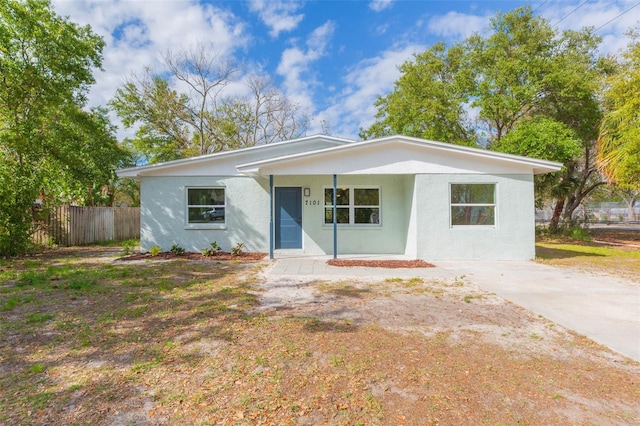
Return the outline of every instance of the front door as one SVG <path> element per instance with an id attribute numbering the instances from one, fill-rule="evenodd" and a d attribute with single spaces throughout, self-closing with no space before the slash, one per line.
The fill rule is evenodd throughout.
<path id="1" fill-rule="evenodd" d="M 302 199 L 301 188 L 297 187 L 275 187 L 275 249 L 302 249 Z"/>

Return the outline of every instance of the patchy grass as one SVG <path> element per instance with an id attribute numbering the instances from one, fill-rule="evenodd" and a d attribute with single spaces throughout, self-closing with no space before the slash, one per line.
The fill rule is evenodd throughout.
<path id="1" fill-rule="evenodd" d="M 406 278 L 371 284 L 371 290 L 350 281 L 316 283 L 319 300 L 302 311 L 257 312 L 259 264 L 149 258 L 136 262 L 116 260 L 122 250 L 92 249 L 54 252 L 37 259 L 4 261 L 0 267 L 0 424 L 216 424 L 227 425 L 280 424 L 392 425 L 401 424 L 499 424 L 636 423 L 640 421 L 640 366 L 632 361 L 623 360 L 583 337 L 569 334 L 508 304 L 499 305 L 477 295 L 463 277 L 451 283 Z M 396 303 L 408 307 L 404 314 L 420 322 L 420 328 L 399 317 L 397 329 L 388 325 L 397 312 Z M 486 325 L 498 326 L 506 336 L 500 343 L 486 337 Z M 513 338 L 522 333 L 524 342 L 516 345 Z M 467 323 L 454 323 L 463 314 Z M 329 296 L 336 304 L 324 303 Z"/>
<path id="2" fill-rule="evenodd" d="M 640 251 L 629 251 L 623 247 L 607 246 L 599 246 L 575 243 L 539 242 L 536 246 L 536 258 L 538 262 L 556 266 L 570 267 L 597 272 L 618 275 L 624 278 L 631 279 L 638 281 L 640 276 Z"/>

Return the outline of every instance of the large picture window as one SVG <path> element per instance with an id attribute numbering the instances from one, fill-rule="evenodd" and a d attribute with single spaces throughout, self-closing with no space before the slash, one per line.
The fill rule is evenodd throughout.
<path id="1" fill-rule="evenodd" d="M 380 188 L 341 187 L 336 189 L 336 220 L 338 224 L 353 225 L 380 225 Z M 333 224 L 333 188 L 324 188 L 324 203 L 325 207 L 324 224 Z"/>
<path id="2" fill-rule="evenodd" d="M 471 225 L 476 226 L 495 226 L 496 190 L 496 185 L 492 183 L 488 184 L 451 184 L 451 226 L 458 226 Z"/>
<path id="3" fill-rule="evenodd" d="M 226 211 L 225 202 L 225 188 L 187 188 L 187 209 L 188 223 L 193 224 L 208 223 L 221 224 L 225 224 L 225 215 Z"/>

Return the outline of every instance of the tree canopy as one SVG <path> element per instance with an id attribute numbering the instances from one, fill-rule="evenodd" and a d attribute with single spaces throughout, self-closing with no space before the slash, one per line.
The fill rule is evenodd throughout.
<path id="1" fill-rule="evenodd" d="M 95 186 L 109 181 L 114 167 L 127 158 L 127 153 L 118 146 L 111 126 L 104 110 L 85 111 L 86 93 L 93 80 L 92 69 L 101 67 L 101 53 L 105 42 L 89 28 L 76 25 L 54 13 L 48 0 L 0 0 L 0 255 L 12 255 L 26 250 L 33 216 L 32 208 L 37 198 L 72 196 L 89 191 Z"/>
<path id="2" fill-rule="evenodd" d="M 269 78 L 259 75 L 248 75 L 239 82 L 240 69 L 224 56 L 217 53 L 211 44 L 201 43 L 189 49 L 178 53 L 170 52 L 164 55 L 164 63 L 168 71 L 163 74 L 146 67 L 141 76 L 132 76 L 117 91 L 111 105 L 128 129 L 137 127 L 135 137 L 128 143 L 151 163 L 284 140 L 304 135 L 308 126 L 308 120 L 305 114 L 272 84 Z M 225 88 L 231 84 L 244 85 L 247 96 L 230 95 Z"/>
<path id="3" fill-rule="evenodd" d="M 377 121 L 369 128 L 361 132 L 362 138 L 400 133 L 459 144 L 484 147 L 522 155 L 531 155 L 565 163 L 564 170 L 552 177 L 542 177 L 546 183 L 538 187 L 548 192 L 540 195 L 556 197 L 556 213 L 553 220 L 558 223 L 562 211 L 567 221 L 585 196 L 599 184 L 594 161 L 595 143 L 602 114 L 598 95 L 603 74 L 607 71 L 607 62 L 596 53 L 601 40 L 589 30 L 558 32 L 541 16 L 535 16 L 528 6 L 505 13 L 499 13 L 491 19 L 489 31 L 474 35 L 450 47 L 439 43 L 400 66 L 401 75 L 392 92 L 377 100 Z M 550 134 L 561 139 L 549 140 Z M 502 140 L 517 130 L 511 138 Z"/>
<path id="4" fill-rule="evenodd" d="M 605 93 L 604 100 L 606 111 L 600 129 L 600 135 L 598 141 L 598 161 L 601 170 L 611 182 L 619 185 L 624 188 L 640 190 L 640 41 L 637 34 L 631 34 L 632 39 L 621 60 L 615 73 L 607 80 L 608 88 Z"/>

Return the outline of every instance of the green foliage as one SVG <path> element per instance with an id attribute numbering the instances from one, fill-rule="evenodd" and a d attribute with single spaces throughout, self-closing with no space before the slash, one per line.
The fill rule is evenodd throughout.
<path id="1" fill-rule="evenodd" d="M 170 252 L 177 256 L 181 256 L 185 253 L 185 249 L 179 245 L 177 244 L 173 244 L 170 250 Z"/>
<path id="2" fill-rule="evenodd" d="M 2 306 L 2 311 L 8 311 L 22 304 L 30 302 L 34 300 L 34 297 L 30 295 L 21 296 L 19 295 L 12 295 L 6 300 Z"/>
<path id="3" fill-rule="evenodd" d="M 128 154 L 118 146 L 105 110 L 84 111 L 85 95 L 90 85 L 94 83 L 92 68 L 100 68 L 104 41 L 92 32 L 89 26 L 81 27 L 55 14 L 48 0 L 0 0 L 0 121 L 2 128 L 0 134 L 0 256 L 11 256 L 31 250 L 29 241 L 34 202 L 39 197 L 47 201 L 56 200 L 62 197 L 75 198 L 82 194 L 83 201 L 92 201 L 96 190 L 113 178 L 113 167 L 126 160 Z"/>
<path id="4" fill-rule="evenodd" d="M 533 118 L 519 122 L 515 128 L 500 140 L 492 144 L 492 148 L 497 151 L 513 154 L 523 155 L 553 161 L 564 163 L 570 162 L 582 152 L 582 141 L 576 133 L 566 125 L 553 119 L 542 116 Z"/>
<path id="5" fill-rule="evenodd" d="M 235 256 L 239 256 L 243 254 L 244 246 L 244 244 L 240 242 L 238 242 L 233 248 L 232 246 L 231 253 Z"/>
<path id="6" fill-rule="evenodd" d="M 222 248 L 218 245 L 219 244 L 215 241 L 211 243 L 209 248 L 203 250 L 202 252 L 203 256 L 215 256 L 218 252 L 222 250 Z"/>
<path id="7" fill-rule="evenodd" d="M 579 226 L 568 227 L 563 229 L 563 235 L 564 235 L 575 240 L 577 240 L 589 242 L 593 240 L 587 229 Z"/>
<path id="8" fill-rule="evenodd" d="M 522 7 L 506 13 L 498 13 L 492 18 L 488 30 L 448 47 L 439 43 L 403 65 L 393 92 L 377 100 L 377 121 L 368 129 L 361 132 L 362 138 L 400 133 L 453 143 L 481 146 L 514 154 L 535 156 L 560 161 L 565 164 L 564 172 L 538 179 L 538 199 L 555 197 L 556 206 L 552 220 L 555 229 L 561 215 L 569 222 L 575 210 L 589 193 L 602 184 L 593 161 L 594 147 L 602 114 L 599 93 L 601 80 L 611 68 L 611 61 L 598 56 L 599 37 L 589 30 L 559 32 L 544 18 L 534 15 L 530 7 Z M 546 130 L 563 139 L 561 145 L 556 148 L 552 139 L 543 135 Z M 518 134 L 503 144 L 502 139 L 517 130 Z M 473 111 L 475 120 L 470 120 L 465 111 Z"/>
<path id="9" fill-rule="evenodd" d="M 44 364 L 40 363 L 36 363 L 32 365 L 30 369 L 30 372 L 34 374 L 39 374 L 45 371 L 46 368 Z"/>
<path id="10" fill-rule="evenodd" d="M 575 240 L 587 242 L 594 241 L 588 229 L 582 226 L 578 225 L 561 226 L 558 231 L 553 232 L 547 227 L 536 227 L 536 235 L 540 237 L 556 237 L 559 235 Z"/>
<path id="11" fill-rule="evenodd" d="M 624 54 L 616 71 L 607 81 L 609 87 L 605 94 L 605 104 L 606 112 L 600 128 L 600 134 L 598 142 L 598 159 L 600 168 L 610 181 L 628 189 L 640 190 L 640 44 L 640 37 L 636 34 L 631 34 L 632 40 Z"/>
<path id="12" fill-rule="evenodd" d="M 134 250 L 138 243 L 138 241 L 136 240 L 127 240 L 122 243 L 123 251 L 123 255 L 130 255 Z"/>
<path id="13" fill-rule="evenodd" d="M 33 286 L 41 286 L 47 282 L 48 274 L 36 271 L 24 271 L 20 276 L 15 285 L 18 287 Z"/>
<path id="14" fill-rule="evenodd" d="M 67 286 L 69 290 L 77 290 L 81 291 L 89 289 L 96 286 L 97 282 L 95 279 L 75 278 L 70 281 Z"/>
<path id="15" fill-rule="evenodd" d="M 149 252 L 152 257 L 155 257 L 159 255 L 162 250 L 161 246 L 155 245 L 149 249 Z"/>
<path id="16" fill-rule="evenodd" d="M 562 171 L 535 176 L 536 192 L 538 204 L 542 203 L 542 199 L 550 194 L 556 197 L 563 197 L 571 190 L 571 186 L 562 184 L 570 181 L 569 171 L 572 164 L 582 151 L 583 143 L 577 134 L 565 124 L 546 117 L 542 116 L 522 121 L 501 139 L 491 144 L 494 150 L 511 154 L 523 155 L 558 162 L 566 164 Z"/>
<path id="17" fill-rule="evenodd" d="M 475 145 L 475 135 L 465 111 L 465 105 L 469 99 L 469 88 L 471 80 L 464 66 L 462 46 L 454 46 L 447 50 L 445 43 L 438 43 L 423 53 L 416 55 L 414 60 L 405 62 L 400 68 L 402 75 L 395 84 L 394 91 L 376 101 L 378 111 L 376 115 L 377 121 L 368 130 L 362 130 L 360 136 L 366 138 L 398 134 L 466 145 Z"/>
<path id="18" fill-rule="evenodd" d="M 49 313 L 32 313 L 34 314 L 29 314 L 26 319 L 26 322 L 32 324 L 37 323 L 41 323 L 49 321 L 53 319 L 53 314 Z"/>
<path id="19" fill-rule="evenodd" d="M 131 178 L 120 178 L 115 181 L 113 185 L 113 206 L 120 206 L 125 205 L 129 207 L 140 207 L 140 187 L 139 182 Z"/>

